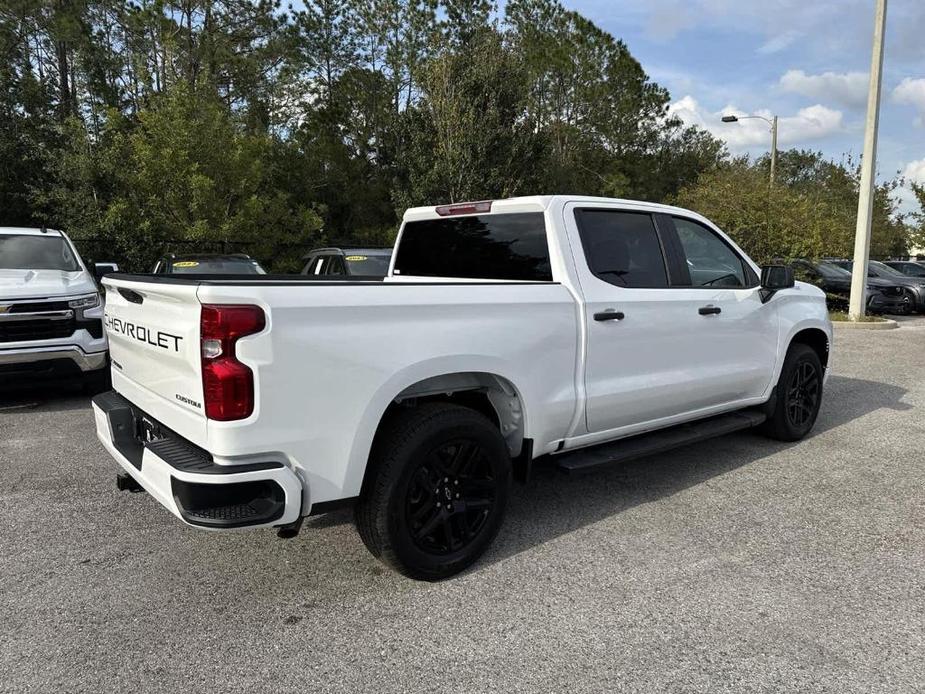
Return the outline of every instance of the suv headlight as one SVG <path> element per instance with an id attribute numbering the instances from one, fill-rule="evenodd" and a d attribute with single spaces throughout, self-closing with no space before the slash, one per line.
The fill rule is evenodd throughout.
<path id="1" fill-rule="evenodd" d="M 93 308 L 98 306 L 100 302 L 100 297 L 98 293 L 95 293 L 90 295 L 84 296 L 74 299 L 68 301 L 68 306 L 73 309 L 81 309 L 81 310 Z"/>

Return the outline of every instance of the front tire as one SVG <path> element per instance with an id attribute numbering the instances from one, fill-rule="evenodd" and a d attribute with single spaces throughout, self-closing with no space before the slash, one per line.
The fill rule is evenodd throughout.
<path id="1" fill-rule="evenodd" d="M 374 444 L 368 476 L 356 508 L 356 524 L 362 540 L 372 554 L 397 571 L 412 578 L 433 581 L 449 577 L 467 568 L 484 553 L 501 527 L 511 484 L 511 462 L 507 447 L 497 428 L 487 417 L 471 409 L 444 403 L 430 403 L 412 409 L 400 410 L 385 423 Z"/>
<path id="2" fill-rule="evenodd" d="M 776 389 L 776 398 L 762 429 L 767 436 L 783 441 L 796 441 L 805 437 L 814 426 L 821 404 L 823 385 L 823 369 L 817 353 L 806 344 L 797 343 L 790 346 L 783 365 Z"/>

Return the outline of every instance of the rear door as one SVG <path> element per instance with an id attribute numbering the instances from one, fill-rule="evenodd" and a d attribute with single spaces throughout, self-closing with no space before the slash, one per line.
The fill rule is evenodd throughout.
<path id="1" fill-rule="evenodd" d="M 197 443 L 205 440 L 206 422 L 203 407 L 199 327 L 201 310 L 196 284 L 167 281 L 136 281 L 115 277 L 106 277 L 103 282 L 106 292 L 105 314 L 104 321 L 109 340 L 114 388 L 142 410 L 155 413 L 160 422 Z"/>

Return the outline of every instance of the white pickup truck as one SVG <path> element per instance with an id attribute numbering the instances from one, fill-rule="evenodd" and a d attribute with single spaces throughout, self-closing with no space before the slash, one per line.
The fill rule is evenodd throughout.
<path id="1" fill-rule="evenodd" d="M 0 382 L 0 388 L 13 382 L 33 386 L 40 380 L 82 378 L 89 387 L 98 390 L 107 380 L 107 344 L 102 325 L 103 311 L 99 289 L 94 278 L 118 268 L 113 264 L 98 264 L 91 270 L 86 266 L 68 237 L 61 231 L 41 228 L 0 227 Z"/>
<path id="2" fill-rule="evenodd" d="M 114 390 L 94 398 L 97 434 L 121 467 L 120 488 L 145 490 L 185 523 L 206 528 L 277 527 L 281 536 L 295 535 L 303 517 L 352 504 L 361 538 L 373 554 L 408 576 L 433 581 L 461 571 L 483 553 L 500 528 L 512 480 L 525 478 L 539 457 L 567 472 L 584 471 L 740 429 L 757 426 L 774 438 L 795 441 L 808 433 L 816 420 L 829 361 L 832 331 L 821 290 L 796 282 L 786 266 L 759 268 L 723 233 L 702 216 L 679 208 L 620 200 L 563 196 L 541 196 L 410 209 L 406 211 L 385 279 L 267 276 L 108 276 L 104 281 Z"/>

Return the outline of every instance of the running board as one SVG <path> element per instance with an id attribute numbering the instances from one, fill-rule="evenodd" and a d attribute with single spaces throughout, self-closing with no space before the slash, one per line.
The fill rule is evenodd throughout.
<path id="1" fill-rule="evenodd" d="M 744 410 L 737 412 L 720 415 L 651 432 L 634 436 L 556 456 L 559 470 L 569 473 L 580 473 L 650 455 L 664 452 L 678 447 L 761 425 L 766 419 L 765 413 L 758 410 Z"/>

